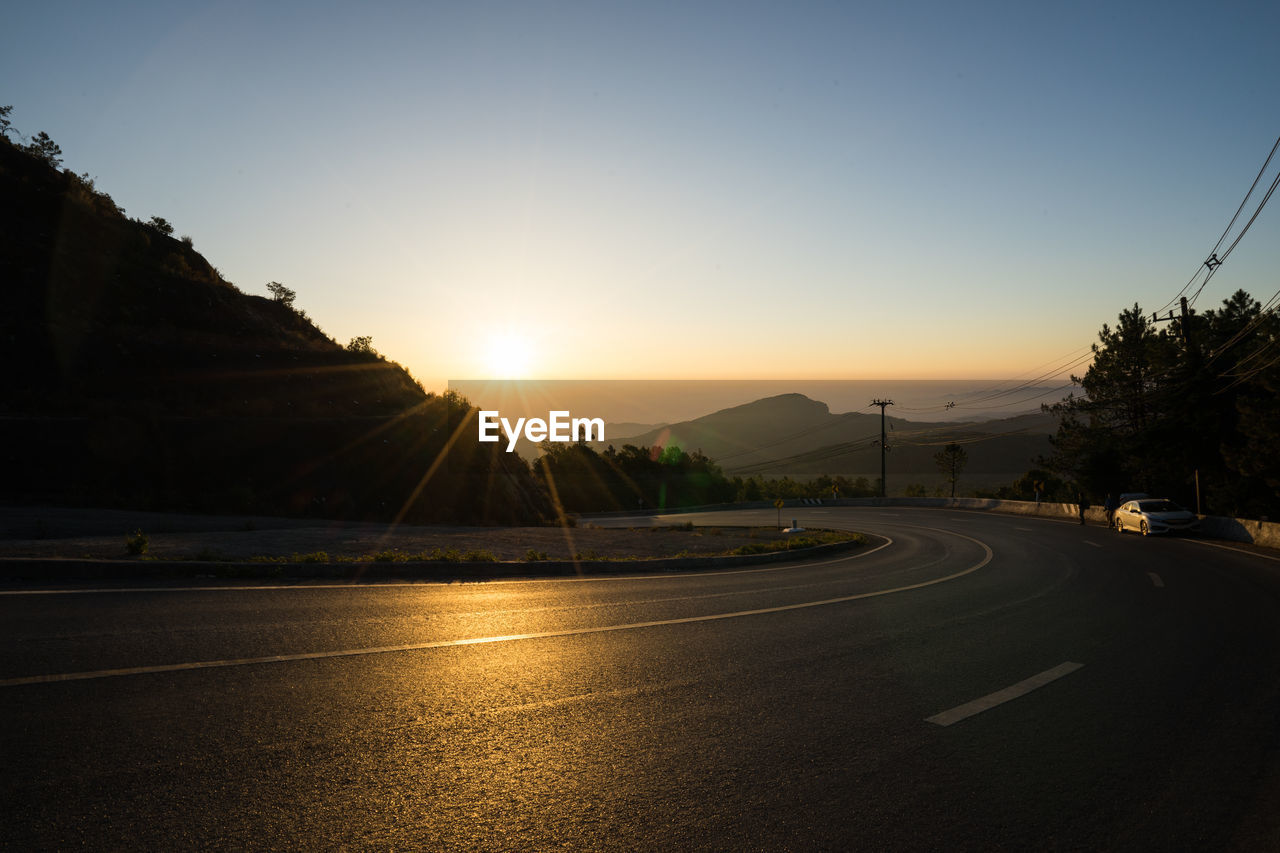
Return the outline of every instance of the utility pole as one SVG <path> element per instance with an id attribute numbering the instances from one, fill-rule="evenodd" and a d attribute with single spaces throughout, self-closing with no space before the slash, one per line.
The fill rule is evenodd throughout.
<path id="1" fill-rule="evenodd" d="M 1181 296 L 1180 301 L 1181 320 L 1180 327 L 1180 333 L 1189 364 L 1188 369 L 1193 382 L 1200 366 L 1199 351 L 1193 346 L 1194 340 L 1191 321 L 1195 311 L 1189 308 L 1187 297 Z M 1199 470 L 1197 465 L 1193 470 L 1196 493 L 1197 515 L 1201 514 Z M 1171 309 L 1167 316 L 1162 318 L 1153 312 L 1152 319 L 1153 323 L 1172 321 L 1176 318 Z M 1211 273 L 1215 267 L 1221 263 L 1214 254 L 1207 264 Z"/>
<path id="2" fill-rule="evenodd" d="M 881 407 L 881 436 L 880 440 L 881 452 L 881 464 L 880 495 L 882 498 L 887 496 L 886 470 L 887 438 L 885 424 L 885 408 L 890 405 L 894 405 L 893 400 L 887 400 L 875 399 L 870 404 Z"/>
<path id="3" fill-rule="evenodd" d="M 1185 347 L 1189 350 L 1192 341 L 1191 324 L 1191 316 L 1194 312 L 1189 309 L 1187 297 L 1180 297 L 1181 318 L 1180 333 Z M 1154 323 L 1171 321 L 1175 319 L 1174 313 L 1171 309 L 1166 317 L 1160 317 L 1154 312 L 1152 316 L 1152 322 Z"/>

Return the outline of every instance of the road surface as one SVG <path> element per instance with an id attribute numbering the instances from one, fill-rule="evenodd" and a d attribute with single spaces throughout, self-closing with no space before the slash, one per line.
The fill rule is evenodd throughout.
<path id="1" fill-rule="evenodd" d="M 117 584 L 108 589 L 3 589 L 0 601 L 0 704 L 4 849 L 145 848 L 521 850 L 1104 849 L 1280 849 L 1280 560 L 1194 541 L 1149 539 L 1056 521 L 931 508 L 805 508 L 802 524 L 862 530 L 875 540 L 862 550 L 824 562 L 675 575 L 446 584 L 233 584 L 196 588 Z M 699 524 L 771 523 L 770 510 L 678 516 Z"/>

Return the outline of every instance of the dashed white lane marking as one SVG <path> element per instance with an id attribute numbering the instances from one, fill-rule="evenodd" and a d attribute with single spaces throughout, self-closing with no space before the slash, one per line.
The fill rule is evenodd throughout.
<path id="1" fill-rule="evenodd" d="M 1103 546 L 1093 541 L 1089 540 L 1083 540 L 1085 544 L 1092 546 L 1096 548 L 1102 548 Z"/>
<path id="2" fill-rule="evenodd" d="M 1164 588 L 1165 584 L 1162 578 L 1159 574 L 1152 572 L 1147 572 L 1148 576 L 1155 588 Z"/>
<path id="3" fill-rule="evenodd" d="M 946 576 L 894 588 L 793 604 L 723 613 L 604 626 L 574 628 L 551 631 L 351 649 L 220 660 L 190 662 L 0 679 L 0 688 L 45 683 L 94 679 L 122 676 L 344 657 L 496 643 L 523 640 L 573 636 L 661 626 L 713 621 L 749 616 L 777 613 L 889 595 L 941 584 L 973 573 L 987 565 L 993 558 L 992 549 L 980 540 L 950 531 L 941 531 L 973 542 L 983 549 L 984 557 L 975 565 Z"/>
<path id="4" fill-rule="evenodd" d="M 1071 662 L 1066 662 L 1058 666 L 996 692 L 927 718 L 926 721 L 941 726 L 948 726 L 1025 695 L 1081 668 L 1083 664 Z"/>

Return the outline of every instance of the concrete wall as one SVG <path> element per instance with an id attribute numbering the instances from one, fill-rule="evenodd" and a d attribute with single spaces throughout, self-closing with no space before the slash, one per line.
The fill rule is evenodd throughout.
<path id="1" fill-rule="evenodd" d="M 1018 515 L 1079 520 L 1077 504 L 1002 500 L 974 498 L 902 497 L 826 500 L 821 502 L 821 506 L 881 506 L 951 508 L 1005 513 Z M 1202 535 L 1211 538 L 1242 542 L 1280 549 L 1280 523 L 1255 520 L 1202 516 Z M 666 512 L 692 512 L 739 509 L 774 509 L 772 501 L 749 502 L 672 510 Z M 804 523 L 802 512 L 817 505 L 813 500 L 787 500 L 782 510 L 784 524 L 794 516 Z M 1105 511 L 1101 505 L 1087 507 L 1085 514 L 1086 523 L 1106 525 Z M 602 513 L 601 515 L 629 515 L 635 513 Z"/>
<path id="2" fill-rule="evenodd" d="M 846 506 L 915 506 L 982 510 L 1012 514 L 1077 520 L 1079 516 L 1076 504 L 965 498 L 874 498 L 842 500 L 835 502 L 824 502 L 824 506 L 834 504 Z M 1201 516 L 1202 535 L 1211 538 L 1250 543 L 1267 547 L 1280 548 L 1280 523 L 1265 521 L 1207 516 Z M 1091 506 L 1086 509 L 1085 518 L 1088 523 L 1107 524 L 1103 506 Z"/>
<path id="3" fill-rule="evenodd" d="M 1280 524 L 1266 521 L 1202 516 L 1202 533 L 1209 537 L 1250 543 L 1267 547 L 1280 549 Z"/>

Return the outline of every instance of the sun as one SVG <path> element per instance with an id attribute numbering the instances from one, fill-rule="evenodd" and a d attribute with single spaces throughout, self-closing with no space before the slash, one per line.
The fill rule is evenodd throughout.
<path id="1" fill-rule="evenodd" d="M 517 332 L 507 331 L 494 332 L 487 336 L 483 356 L 483 361 L 490 378 L 503 379 L 518 379 L 527 377 L 532 368 L 534 357 L 533 347 L 527 337 Z"/>

